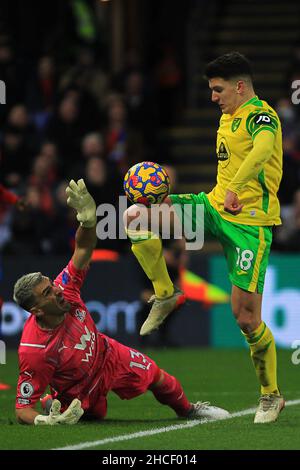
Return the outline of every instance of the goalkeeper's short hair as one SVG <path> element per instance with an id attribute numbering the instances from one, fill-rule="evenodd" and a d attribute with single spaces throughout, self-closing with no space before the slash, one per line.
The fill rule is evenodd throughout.
<path id="1" fill-rule="evenodd" d="M 36 299 L 34 294 L 33 289 L 42 281 L 43 277 L 42 272 L 35 272 L 24 275 L 15 283 L 13 297 L 15 302 L 24 309 L 28 311 L 33 307 Z"/>

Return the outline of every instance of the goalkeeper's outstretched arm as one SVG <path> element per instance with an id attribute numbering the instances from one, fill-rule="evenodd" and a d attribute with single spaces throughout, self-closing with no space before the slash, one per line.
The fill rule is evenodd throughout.
<path id="1" fill-rule="evenodd" d="M 84 181 L 81 179 L 76 182 L 71 180 L 66 190 L 68 198 L 67 201 L 68 205 L 77 211 L 77 220 L 81 223 L 76 233 L 75 240 L 75 249 L 72 260 L 77 269 L 83 269 L 87 267 L 91 258 L 94 247 L 95 248 L 97 239 L 96 234 L 96 205 L 94 200 L 87 190 Z"/>

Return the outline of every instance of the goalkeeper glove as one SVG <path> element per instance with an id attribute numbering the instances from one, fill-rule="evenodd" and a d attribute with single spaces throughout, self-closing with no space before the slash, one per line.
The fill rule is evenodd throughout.
<path id="1" fill-rule="evenodd" d="M 88 228 L 94 227 L 96 224 L 96 205 L 94 200 L 87 190 L 83 179 L 77 180 L 77 183 L 73 180 L 70 181 L 68 186 L 66 189 L 67 199 L 67 203 L 70 207 L 74 208 L 77 212 L 77 219 L 80 223 L 81 226 Z"/>
<path id="2" fill-rule="evenodd" d="M 34 425 L 46 425 L 67 424 L 72 425 L 77 423 L 85 411 L 81 407 L 81 403 L 79 399 L 74 399 L 67 409 L 61 414 L 60 412 L 61 404 L 58 399 L 53 400 L 49 415 L 48 416 L 44 415 L 37 415 L 34 420 Z"/>

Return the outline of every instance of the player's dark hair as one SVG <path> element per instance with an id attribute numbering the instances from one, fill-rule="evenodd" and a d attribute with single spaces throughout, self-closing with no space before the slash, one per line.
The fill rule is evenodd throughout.
<path id="1" fill-rule="evenodd" d="M 210 79 L 218 77 L 228 80 L 232 78 L 237 77 L 248 76 L 252 81 L 252 69 L 249 60 L 243 55 L 238 52 L 234 51 L 223 55 L 208 63 L 205 68 L 205 78 Z"/>

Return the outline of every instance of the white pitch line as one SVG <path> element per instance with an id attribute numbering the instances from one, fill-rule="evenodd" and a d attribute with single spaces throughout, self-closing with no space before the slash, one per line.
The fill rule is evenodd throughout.
<path id="1" fill-rule="evenodd" d="M 157 428 L 137 432 L 103 439 L 94 441 L 90 441 L 73 445 L 58 448 L 50 449 L 53 450 L 79 450 L 104 445 L 110 443 L 125 441 L 147 436 L 150 436 L 163 433 L 191 428 L 196 426 L 213 422 L 222 421 L 219 419 L 215 419 L 213 420 L 194 420 L 187 422 L 183 424 L 173 425 L 165 427 Z M 247 415 L 254 413 L 256 411 L 256 407 L 253 407 L 230 414 L 230 416 L 224 419 L 226 420 Z M 300 398 L 295 400 L 286 401 L 285 406 L 294 406 L 300 404 Z"/>

